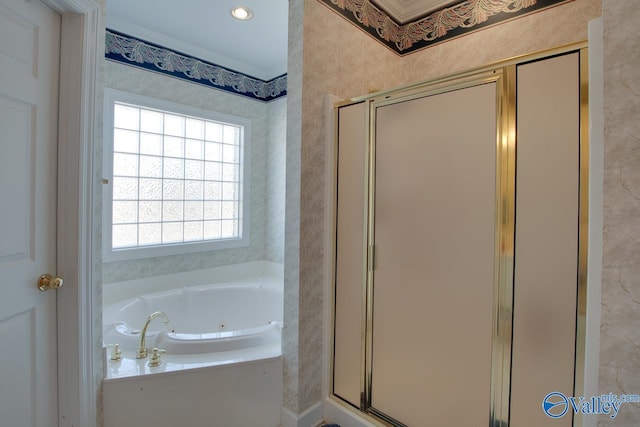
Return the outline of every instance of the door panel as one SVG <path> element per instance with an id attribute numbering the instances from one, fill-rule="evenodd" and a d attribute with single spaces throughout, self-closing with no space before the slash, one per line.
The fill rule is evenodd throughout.
<path id="1" fill-rule="evenodd" d="M 24 8 L 15 9 L 10 5 L 19 6 L 17 1 L 9 2 L 5 0 L 0 6 L 0 53 L 3 57 L 3 65 L 7 71 L 15 75 L 19 74 L 30 77 L 37 78 L 38 51 L 38 23 L 34 22 L 24 12 Z"/>
<path id="2" fill-rule="evenodd" d="M 3 294 L 0 300 L 0 340 L 3 350 L 0 354 L 0 412 L 3 425 L 22 427 L 50 427 L 57 424 L 56 292 L 40 292 L 36 286 L 39 275 L 55 272 L 56 178 L 60 17 L 38 1 L 0 0 L 0 201 L 0 272 Z"/>
<path id="3" fill-rule="evenodd" d="M 378 108 L 376 113 L 375 208 L 375 263 L 373 285 L 372 383 L 371 404 L 373 408 L 409 426 L 444 425 L 488 425 L 490 408 L 496 206 L 496 82 L 466 88 Z M 460 402 L 465 402 L 465 409 L 460 411 Z"/>
<path id="4" fill-rule="evenodd" d="M 35 355 L 32 350 L 34 337 L 34 310 L 32 309 L 15 315 L 0 321 L 0 337 L 3 341 L 12 343 L 11 352 L 3 351 L 0 360 L 2 364 L 2 385 L 0 389 L 0 406 L 4 423 L 8 426 L 35 426 L 34 417 L 36 411 L 35 402 L 32 398 L 34 394 L 35 370 Z"/>
<path id="5" fill-rule="evenodd" d="M 32 132 L 35 128 L 35 106 L 0 94 L 0 129 L 2 129 L 2 158 L 0 158 L 0 182 L 3 200 L 11 200 L 13 203 L 3 203 L 2 210 L 2 217 L 3 236 L 0 242 L 0 262 L 7 262 L 11 260 L 29 259 L 33 260 L 33 236 L 34 232 L 33 227 L 33 172 L 32 155 L 35 151 L 35 136 Z"/>

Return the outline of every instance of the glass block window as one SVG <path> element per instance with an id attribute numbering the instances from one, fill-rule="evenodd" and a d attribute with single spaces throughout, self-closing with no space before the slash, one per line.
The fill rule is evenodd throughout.
<path id="1" fill-rule="evenodd" d="M 243 160 L 246 125 L 229 120 L 219 120 L 182 113 L 178 108 L 166 110 L 113 99 L 112 110 L 112 149 L 104 156 L 111 156 L 111 171 L 110 248 L 111 252 L 141 248 L 172 247 L 202 242 L 242 241 L 244 216 L 243 201 L 244 188 Z M 195 248 L 191 245 L 189 252 L 207 248 Z M 152 253 L 146 256 L 157 256 Z"/>

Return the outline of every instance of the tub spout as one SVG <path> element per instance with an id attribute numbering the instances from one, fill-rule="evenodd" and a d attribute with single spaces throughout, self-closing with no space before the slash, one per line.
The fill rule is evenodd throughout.
<path id="1" fill-rule="evenodd" d="M 165 313 L 161 311 L 156 311 L 151 314 L 147 319 L 142 330 L 141 335 L 140 344 L 136 354 L 136 359 L 143 359 L 147 357 L 148 351 L 146 347 L 146 333 L 148 326 L 152 320 L 160 316 L 165 324 L 169 322 L 169 319 Z"/>

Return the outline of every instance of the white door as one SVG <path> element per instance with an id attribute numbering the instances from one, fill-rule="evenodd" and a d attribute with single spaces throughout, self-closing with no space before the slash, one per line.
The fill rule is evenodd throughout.
<path id="1" fill-rule="evenodd" d="M 39 277 L 46 273 L 56 274 L 56 183 L 60 22 L 60 16 L 36 0 L 0 0 L 0 325 L 0 425 L 10 427 L 51 427 L 57 425 L 57 363 L 56 290 L 41 292 L 36 285 Z"/>

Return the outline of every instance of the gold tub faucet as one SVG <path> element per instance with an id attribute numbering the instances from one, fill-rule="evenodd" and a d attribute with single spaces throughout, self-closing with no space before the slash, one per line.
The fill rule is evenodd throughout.
<path id="1" fill-rule="evenodd" d="M 156 311 L 151 314 L 147 319 L 142 330 L 140 344 L 136 354 L 136 359 L 143 359 L 147 357 L 148 351 L 146 347 L 146 333 L 148 326 L 152 320 L 160 316 L 165 324 L 169 322 L 169 319 L 165 313 L 161 311 Z"/>

